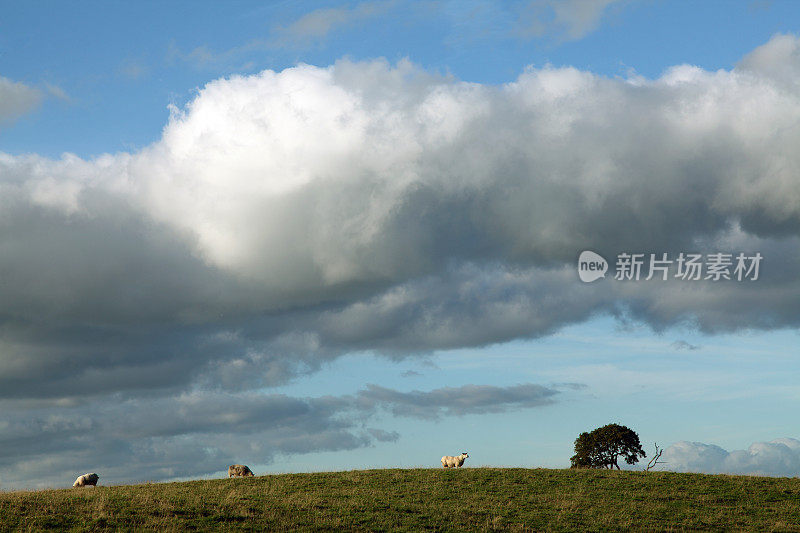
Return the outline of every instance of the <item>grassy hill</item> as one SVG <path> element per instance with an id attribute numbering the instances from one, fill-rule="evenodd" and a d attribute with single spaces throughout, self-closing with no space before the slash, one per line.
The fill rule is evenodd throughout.
<path id="1" fill-rule="evenodd" d="M 260 477 L 108 487 L 0 493 L 0 531 L 54 529 L 90 530 L 129 529 L 205 530 L 215 528 L 251 530 L 341 529 L 350 530 L 616 530 L 620 529 L 663 530 L 724 530 L 800 531 L 800 479 L 688 474 L 534 469 L 464 468 L 457 470 L 429 469 L 394 469 L 325 473 L 273 475 Z"/>

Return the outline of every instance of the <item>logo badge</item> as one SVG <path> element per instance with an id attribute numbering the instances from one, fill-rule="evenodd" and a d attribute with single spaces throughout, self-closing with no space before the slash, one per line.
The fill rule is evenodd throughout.
<path id="1" fill-rule="evenodd" d="M 587 250 L 581 253 L 578 260 L 578 273 L 581 280 L 586 283 L 592 282 L 600 278 L 604 278 L 608 268 L 608 263 L 602 256 L 592 251 Z"/>

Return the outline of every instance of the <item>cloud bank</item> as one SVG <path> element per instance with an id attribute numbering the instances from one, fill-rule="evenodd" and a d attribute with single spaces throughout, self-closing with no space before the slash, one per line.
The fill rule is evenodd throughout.
<path id="1" fill-rule="evenodd" d="M 241 395 L 284 383 L 346 352 L 365 351 L 395 358 L 545 335 L 601 312 L 643 321 L 657 330 L 688 322 L 707 332 L 800 325 L 800 185 L 798 175 L 800 44 L 794 36 L 776 36 L 729 71 L 709 72 L 686 64 L 669 69 L 658 79 L 610 79 L 572 68 L 530 68 L 511 83 L 490 87 L 432 74 L 407 63 L 340 61 L 326 68 L 308 66 L 216 80 L 206 85 L 184 109 L 174 109 L 159 141 L 136 153 L 105 154 L 89 160 L 67 154 L 57 160 L 31 155 L 0 154 L 0 398 L 22 414 L 32 402 L 55 410 L 93 398 L 125 402 L 203 393 Z M 765 259 L 757 282 L 578 282 L 574 261 L 585 248 L 611 258 L 620 252 L 760 252 Z M 404 397 L 387 408 L 399 414 L 413 413 L 419 398 Z M 441 405 L 442 412 L 490 412 L 479 404 Z M 375 399 L 392 397 L 377 387 L 366 393 Z M 532 406 L 511 394 L 509 405 Z M 423 397 L 436 405 L 447 393 Z"/>
<path id="2" fill-rule="evenodd" d="M 306 66 L 210 82 L 185 109 L 174 109 L 162 140 L 137 153 L 104 155 L 88 161 L 69 155 L 55 161 L 35 156 L 0 155 L 3 218 L 0 222 L 4 375 L 18 383 L 48 372 L 79 385 L 82 372 L 98 378 L 125 366 L 143 369 L 141 386 L 152 387 L 145 366 L 185 382 L 226 362 L 269 369 L 263 384 L 349 350 L 375 350 L 394 355 L 492 343 L 543 335 L 599 312 L 628 313 L 658 328 L 689 320 L 707 331 L 797 326 L 800 289 L 797 282 L 800 201 L 795 150 L 800 103 L 792 81 L 772 74 L 775 62 L 797 63 L 797 41 L 782 35 L 754 52 L 735 71 L 706 72 L 688 65 L 672 68 L 656 81 L 609 79 L 571 68 L 530 70 L 504 86 L 483 86 L 431 75 L 405 62 L 338 63 L 328 68 Z M 584 248 L 612 257 L 618 252 L 759 251 L 765 256 L 761 280 L 741 284 L 685 281 L 577 284 L 573 261 Z M 41 387 L 8 383 L 3 394 L 45 394 Z"/>
<path id="3" fill-rule="evenodd" d="M 787 477 L 797 477 L 800 473 L 800 440 L 789 438 L 781 438 L 766 442 L 753 443 L 747 450 L 736 450 L 728 452 L 719 446 L 697 442 L 682 441 L 674 444 L 665 449 L 661 460 L 665 462 L 665 469 L 681 472 L 698 472 L 720 474 L 742 474 Z"/>

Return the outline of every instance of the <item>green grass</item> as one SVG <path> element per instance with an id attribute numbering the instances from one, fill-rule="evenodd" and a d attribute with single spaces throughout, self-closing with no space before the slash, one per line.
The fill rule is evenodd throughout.
<path id="1" fill-rule="evenodd" d="M 464 468 L 460 469 L 394 469 L 325 473 L 272 475 L 260 477 L 75 489 L 0 493 L 0 531 L 52 529 L 82 531 L 113 529 L 206 530 L 212 529 L 271 530 L 436 530 L 589 531 L 622 530 L 673 531 L 696 530 L 800 531 L 800 479 L 688 474 L 534 469 Z"/>

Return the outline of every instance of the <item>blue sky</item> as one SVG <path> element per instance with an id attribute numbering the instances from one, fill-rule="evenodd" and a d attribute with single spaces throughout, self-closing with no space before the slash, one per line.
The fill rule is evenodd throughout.
<path id="1" fill-rule="evenodd" d="M 800 5 L 789 1 L 616 1 L 432 2 L 151 2 L 5 3 L 0 24 L 0 358 L 0 442 L 31 442 L 0 456 L 0 489 L 61 486 L 85 470 L 96 470 L 107 483 L 219 476 L 229 462 L 245 462 L 258 473 L 396 466 L 437 466 L 439 456 L 469 450 L 469 465 L 567 467 L 576 435 L 613 421 L 635 428 L 649 454 L 654 442 L 667 448 L 668 469 L 797 476 L 800 470 L 798 358 L 800 235 L 800 162 L 795 152 L 800 120 Z M 759 281 L 579 282 L 574 261 L 585 248 L 609 258 L 621 252 L 760 252 L 765 256 Z"/>
<path id="2" fill-rule="evenodd" d="M 611 3 L 578 39 L 567 35 L 564 24 L 550 23 L 554 15 L 545 10 L 541 37 L 524 37 L 518 15 L 526 6 L 513 3 L 501 8 L 491 2 L 376 2 L 371 15 L 356 16 L 360 3 L 292 2 L 171 2 L 167 5 L 155 2 L 8 3 L 4 11 L 0 44 L 3 76 L 41 89 L 46 96 L 40 109 L 0 133 L 4 151 L 15 153 L 32 152 L 56 156 L 66 151 L 87 157 L 101 153 L 133 150 L 158 140 L 168 117 L 167 105 L 186 103 L 200 86 L 220 76 L 254 73 L 264 69 L 280 70 L 303 62 L 324 67 L 345 56 L 360 60 L 382 57 L 394 62 L 406 57 L 423 68 L 448 73 L 466 81 L 495 84 L 513 81 L 527 66 L 567 65 L 607 76 L 626 76 L 630 68 L 646 77 L 657 77 L 669 66 L 687 63 L 709 70 L 730 69 L 747 53 L 777 33 L 796 32 L 797 12 L 793 2 L 673 2 L 637 1 Z M 311 12 L 341 9 L 352 20 L 332 22 L 323 35 L 281 32 Z"/>

